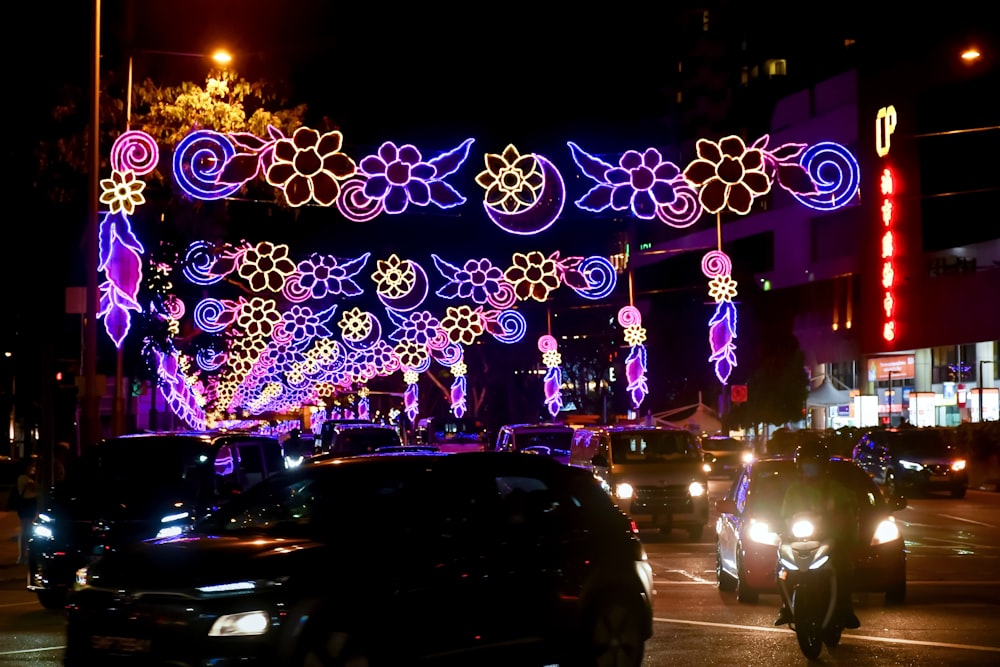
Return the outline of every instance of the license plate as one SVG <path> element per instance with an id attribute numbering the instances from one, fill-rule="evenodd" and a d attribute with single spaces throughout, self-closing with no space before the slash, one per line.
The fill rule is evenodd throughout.
<path id="1" fill-rule="evenodd" d="M 103 636 L 95 635 L 91 637 L 91 645 L 94 650 L 121 653 L 147 653 L 151 651 L 151 640 L 132 637 L 110 636 Z"/>

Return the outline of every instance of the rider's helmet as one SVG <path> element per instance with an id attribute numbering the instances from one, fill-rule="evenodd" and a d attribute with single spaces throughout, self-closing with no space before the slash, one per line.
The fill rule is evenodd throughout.
<path id="1" fill-rule="evenodd" d="M 829 450 L 827 446 L 821 441 L 815 441 L 816 442 L 803 443 L 795 450 L 794 457 L 795 464 L 797 469 L 802 476 L 810 478 L 816 478 L 820 477 L 825 469 L 830 457 Z"/>

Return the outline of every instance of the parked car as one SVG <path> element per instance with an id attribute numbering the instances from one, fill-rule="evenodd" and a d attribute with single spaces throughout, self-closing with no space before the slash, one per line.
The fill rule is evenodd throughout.
<path id="1" fill-rule="evenodd" d="M 853 452 L 853 459 L 877 482 L 883 485 L 887 494 L 947 492 L 954 498 L 965 498 L 969 482 L 968 457 L 957 445 L 955 430 L 949 428 L 929 427 L 874 430 L 862 436 Z"/>
<path id="2" fill-rule="evenodd" d="M 376 423 L 346 423 L 338 424 L 329 431 L 329 439 L 323 451 L 337 457 L 373 453 L 377 449 L 387 447 L 398 447 L 403 445 L 402 441 L 396 427 L 388 424 Z"/>
<path id="3" fill-rule="evenodd" d="M 665 534 L 675 529 L 686 530 L 691 540 L 699 540 L 708 522 L 708 481 L 700 445 L 692 433 L 684 429 L 670 427 L 630 425 L 577 429 L 571 444 L 570 465 L 585 468 L 601 480 L 619 507 L 630 516 L 639 520 L 649 520 Z"/>
<path id="4" fill-rule="evenodd" d="M 140 540 L 186 533 L 196 520 L 217 510 L 222 504 L 273 474 L 284 469 L 282 448 L 276 438 L 240 432 L 167 432 L 129 435 L 105 440 L 85 449 L 69 469 L 65 480 L 55 485 L 37 516 L 30 536 L 27 589 L 35 592 L 41 605 L 50 609 L 62 608 L 76 571 L 98 557 Z"/>
<path id="5" fill-rule="evenodd" d="M 374 454 L 312 463 L 272 477 L 227 505 L 185 537 L 148 541 L 108 554 L 81 571 L 67 610 L 65 665 L 109 665 L 115 660 L 141 662 L 154 654 L 159 664 L 194 665 L 429 664 L 430 656 L 447 657 L 447 665 L 498 664 L 639 665 L 652 630 L 652 572 L 632 522 L 616 508 L 589 473 L 542 457 L 490 452 L 437 454 L 432 452 L 389 456 Z M 542 660 L 497 659 L 512 650 L 525 652 Z"/>
<path id="6" fill-rule="evenodd" d="M 494 451 L 519 452 L 532 453 L 552 457 L 565 464 L 569 462 L 570 448 L 575 429 L 565 424 L 555 423 L 524 423 L 504 425 L 500 428 L 494 447 Z"/>
<path id="7" fill-rule="evenodd" d="M 710 477 L 719 477 L 734 478 L 744 464 L 752 462 L 755 456 L 753 447 L 745 442 L 729 436 L 713 435 L 701 437 L 701 444 L 705 460 L 710 466 L 708 473 Z"/>
<path id="8" fill-rule="evenodd" d="M 485 426 L 477 420 L 471 419 L 450 417 L 444 418 L 429 417 L 418 420 L 414 433 L 414 439 L 420 444 L 438 447 L 441 451 L 453 453 L 460 452 L 484 451 L 487 447 L 487 434 Z"/>
<path id="9" fill-rule="evenodd" d="M 776 580 L 777 547 L 781 508 L 785 490 L 798 475 L 793 456 L 763 457 L 744 467 L 724 497 L 718 501 L 716 567 L 718 587 L 724 591 L 736 591 L 738 602 L 755 603 L 761 593 L 777 593 Z M 856 494 L 860 510 L 860 538 L 855 555 L 855 591 L 883 593 L 887 604 L 903 603 L 906 592 L 906 560 L 904 540 L 892 512 L 905 508 L 906 499 L 898 496 L 887 500 L 880 488 L 849 458 L 831 457 L 828 473 Z"/>

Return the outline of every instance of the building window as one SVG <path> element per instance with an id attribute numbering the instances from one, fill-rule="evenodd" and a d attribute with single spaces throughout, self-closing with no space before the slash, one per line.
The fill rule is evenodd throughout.
<path id="1" fill-rule="evenodd" d="M 704 10 L 702 18 L 702 32 L 708 32 L 710 23 L 709 18 L 710 18 L 710 14 L 708 10 Z"/>
<path id="2" fill-rule="evenodd" d="M 783 59 L 773 59 L 765 62 L 765 67 L 768 77 L 771 78 L 778 76 L 786 76 L 786 61 Z"/>

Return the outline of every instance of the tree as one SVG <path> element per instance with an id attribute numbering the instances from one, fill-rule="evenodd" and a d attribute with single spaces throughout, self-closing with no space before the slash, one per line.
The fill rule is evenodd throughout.
<path id="1" fill-rule="evenodd" d="M 767 346 L 760 355 L 751 361 L 753 369 L 747 381 L 748 399 L 745 403 L 736 406 L 724 418 L 728 427 L 755 426 L 762 423 L 776 426 L 787 423 L 800 421 L 803 417 L 803 410 L 808 394 L 808 376 L 806 372 L 804 354 L 799 346 L 797 338 L 789 333 L 784 336 L 767 336 Z"/>

